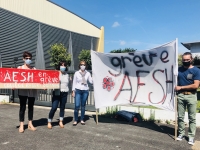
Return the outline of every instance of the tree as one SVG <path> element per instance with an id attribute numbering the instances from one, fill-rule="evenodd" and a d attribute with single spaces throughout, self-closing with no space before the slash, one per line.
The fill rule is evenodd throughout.
<path id="1" fill-rule="evenodd" d="M 62 61 L 66 61 L 68 66 L 72 65 L 71 64 L 71 56 L 67 51 L 67 50 L 64 45 L 65 44 L 60 43 L 56 43 L 52 45 L 50 45 L 50 50 L 48 51 L 50 55 L 51 58 L 50 59 L 51 61 L 50 66 L 54 66 L 54 67 L 58 66 L 59 62 Z"/>
<path id="2" fill-rule="evenodd" d="M 198 66 L 200 66 L 200 58 L 197 54 L 194 58 L 193 63 L 193 65 Z"/>
<path id="3" fill-rule="evenodd" d="M 182 55 L 180 53 L 178 56 L 178 66 L 182 66 Z"/>
<path id="4" fill-rule="evenodd" d="M 125 53 L 134 52 L 138 49 L 130 48 L 127 48 L 123 49 L 119 49 L 110 51 L 110 53 Z"/>
<path id="5" fill-rule="evenodd" d="M 79 61 L 85 61 L 87 65 L 87 69 L 90 70 L 92 69 L 91 57 L 91 53 L 90 50 L 85 50 L 83 49 L 80 53 L 78 57 Z"/>

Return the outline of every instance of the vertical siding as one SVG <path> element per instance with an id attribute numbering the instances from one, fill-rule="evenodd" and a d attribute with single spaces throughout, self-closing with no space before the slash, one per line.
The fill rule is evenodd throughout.
<path id="1" fill-rule="evenodd" d="M 100 29 L 86 20 L 67 10 L 47 0 L 0 0 L 0 8 L 10 11 L 28 18 L 30 18 L 39 22 L 57 27 L 63 29 L 86 35 L 97 37 L 99 37 L 100 33 Z"/>
<path id="2" fill-rule="evenodd" d="M 14 57 L 18 57 L 19 61 L 17 62 L 17 66 L 23 64 L 22 57 L 22 53 L 26 50 L 30 51 L 33 55 L 33 65 L 35 62 L 35 58 L 37 42 L 38 30 L 38 25 L 40 22 L 35 21 L 28 18 L 9 11 L 4 9 L 0 8 L 0 49 L 2 56 L 3 62 L 3 66 L 10 67 L 14 67 L 14 60 L 13 62 Z M 53 69 L 50 65 L 50 57 L 48 51 L 51 45 L 55 43 L 62 43 L 68 48 L 69 35 L 69 31 L 64 29 L 58 28 L 42 23 L 41 23 L 41 27 L 43 46 L 45 58 L 45 64 L 47 69 Z M 75 69 L 79 68 L 78 67 L 78 55 L 82 49 L 86 49 L 90 50 L 91 46 L 91 40 L 92 36 L 83 35 L 75 32 L 71 32 L 72 34 L 73 52 L 75 65 Z M 98 38 L 93 37 L 94 50 L 97 50 Z"/>

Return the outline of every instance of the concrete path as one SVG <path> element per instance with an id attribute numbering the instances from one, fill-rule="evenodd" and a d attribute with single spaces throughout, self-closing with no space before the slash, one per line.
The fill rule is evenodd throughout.
<path id="1" fill-rule="evenodd" d="M 35 106 L 34 120 L 33 124 L 37 127 L 37 131 L 31 131 L 27 129 L 27 110 L 26 113 L 26 124 L 24 133 L 19 133 L 18 130 L 18 124 L 19 126 L 18 117 L 19 108 L 18 104 L 0 104 L 0 150 L 119 150 L 179 150 L 200 149 L 197 144 L 200 139 L 200 128 L 197 129 L 196 142 L 196 147 L 193 147 L 188 144 L 186 140 L 179 142 L 174 140 L 174 127 L 169 125 L 143 122 L 141 123 L 133 123 L 129 124 L 126 122 L 120 122 L 114 119 L 110 118 L 99 117 L 99 123 L 100 124 L 96 125 L 95 120 L 95 114 L 88 112 L 86 116 L 86 125 L 84 126 L 79 123 L 76 127 L 72 126 L 73 120 L 73 110 L 66 110 L 65 115 L 65 127 L 66 128 L 62 129 L 58 126 L 59 110 L 56 112 L 53 123 L 53 129 L 47 129 L 47 118 L 49 111 L 50 107 L 41 107 Z"/>

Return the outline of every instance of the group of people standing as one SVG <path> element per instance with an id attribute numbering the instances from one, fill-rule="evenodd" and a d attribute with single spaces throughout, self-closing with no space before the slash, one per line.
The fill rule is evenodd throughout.
<path id="1" fill-rule="evenodd" d="M 72 97 L 74 97 L 75 101 L 74 117 L 74 121 L 73 126 L 76 126 L 78 123 L 78 116 L 80 107 L 81 107 L 81 111 L 80 124 L 85 125 L 84 119 L 85 111 L 85 107 L 87 99 L 88 99 L 89 91 L 88 80 L 92 85 L 93 81 L 91 75 L 86 69 L 86 62 L 84 61 L 80 61 L 79 66 L 79 70 L 75 72 L 73 80 L 72 93 Z M 68 84 L 69 82 L 69 76 L 67 73 L 67 63 L 64 61 L 60 61 L 58 66 L 56 66 L 56 70 L 60 71 L 59 72 L 60 84 L 60 88 L 58 89 L 54 89 L 52 95 L 52 106 L 48 116 L 47 122 L 48 120 L 47 128 L 52 129 L 52 125 L 51 123 L 55 113 L 60 103 L 59 126 L 64 129 L 63 121 L 65 112 L 65 107 L 69 90 Z M 34 106 L 35 99 L 37 96 L 37 90 L 35 89 L 19 89 L 18 95 L 19 97 L 20 103 L 19 118 L 20 124 L 19 128 L 19 132 L 22 133 L 24 132 L 24 119 L 26 107 L 27 99 L 28 101 L 28 129 L 34 131 L 36 130 L 32 123 L 33 118 Z M 31 67 L 32 54 L 29 52 L 25 51 L 23 54 L 23 59 L 24 63 L 23 65 L 18 67 L 18 69 L 36 69 L 35 67 Z"/>
<path id="2" fill-rule="evenodd" d="M 193 61 L 192 53 L 187 52 L 182 55 L 182 66 L 178 70 L 178 82 L 175 88 L 177 92 L 178 102 L 177 101 L 178 107 L 178 134 L 177 140 L 180 141 L 185 137 L 185 128 L 184 119 L 186 107 L 188 111 L 189 124 L 188 139 L 189 137 L 188 143 L 194 146 L 194 140 L 196 129 L 196 116 L 197 98 L 196 91 L 199 86 L 200 74 L 200 69 L 192 65 Z M 93 83 L 91 75 L 86 69 L 86 64 L 84 60 L 79 63 L 79 70 L 75 72 L 73 80 L 72 95 L 75 99 L 74 117 L 74 121 L 73 126 L 76 126 L 78 123 L 78 117 L 79 109 L 81 106 L 81 111 L 80 124 L 85 125 L 84 119 L 86 100 L 87 102 L 89 92 L 88 90 L 89 88 L 87 82 Z M 60 114 L 59 125 L 62 129 L 64 127 L 63 122 L 66 101 L 67 101 L 69 77 L 67 73 L 67 65 L 65 61 L 61 61 L 56 69 L 60 71 L 60 89 L 56 89 L 53 91 L 52 102 L 52 106 L 48 118 L 48 124 L 47 126 L 50 130 L 52 127 L 51 123 L 60 102 Z M 33 115 L 33 107 L 35 99 L 37 95 L 37 91 L 32 89 L 20 89 L 19 92 L 20 105 L 19 118 L 20 123 L 19 132 L 22 133 L 24 132 L 24 118 L 26 107 L 26 103 L 28 99 L 28 129 L 35 131 L 37 129 L 32 125 Z M 32 57 L 32 54 L 28 52 L 24 52 L 23 57 L 24 65 L 17 67 L 20 69 L 37 69 L 30 66 L 31 61 Z"/>

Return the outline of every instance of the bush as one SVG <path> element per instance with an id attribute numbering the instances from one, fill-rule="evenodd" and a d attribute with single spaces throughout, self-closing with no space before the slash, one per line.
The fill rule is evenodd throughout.
<path id="1" fill-rule="evenodd" d="M 79 61 L 85 61 L 87 65 L 87 70 L 92 70 L 91 56 L 91 54 L 90 50 L 82 50 L 79 55 L 78 57 Z"/>
<path id="2" fill-rule="evenodd" d="M 50 50 L 48 51 L 51 57 L 50 59 L 51 61 L 50 66 L 54 66 L 54 67 L 58 66 L 59 62 L 62 61 L 66 61 L 68 66 L 72 65 L 71 64 L 71 56 L 67 51 L 67 50 L 64 45 L 65 44 L 59 43 L 60 44 L 56 43 L 52 45 L 50 45 Z"/>

